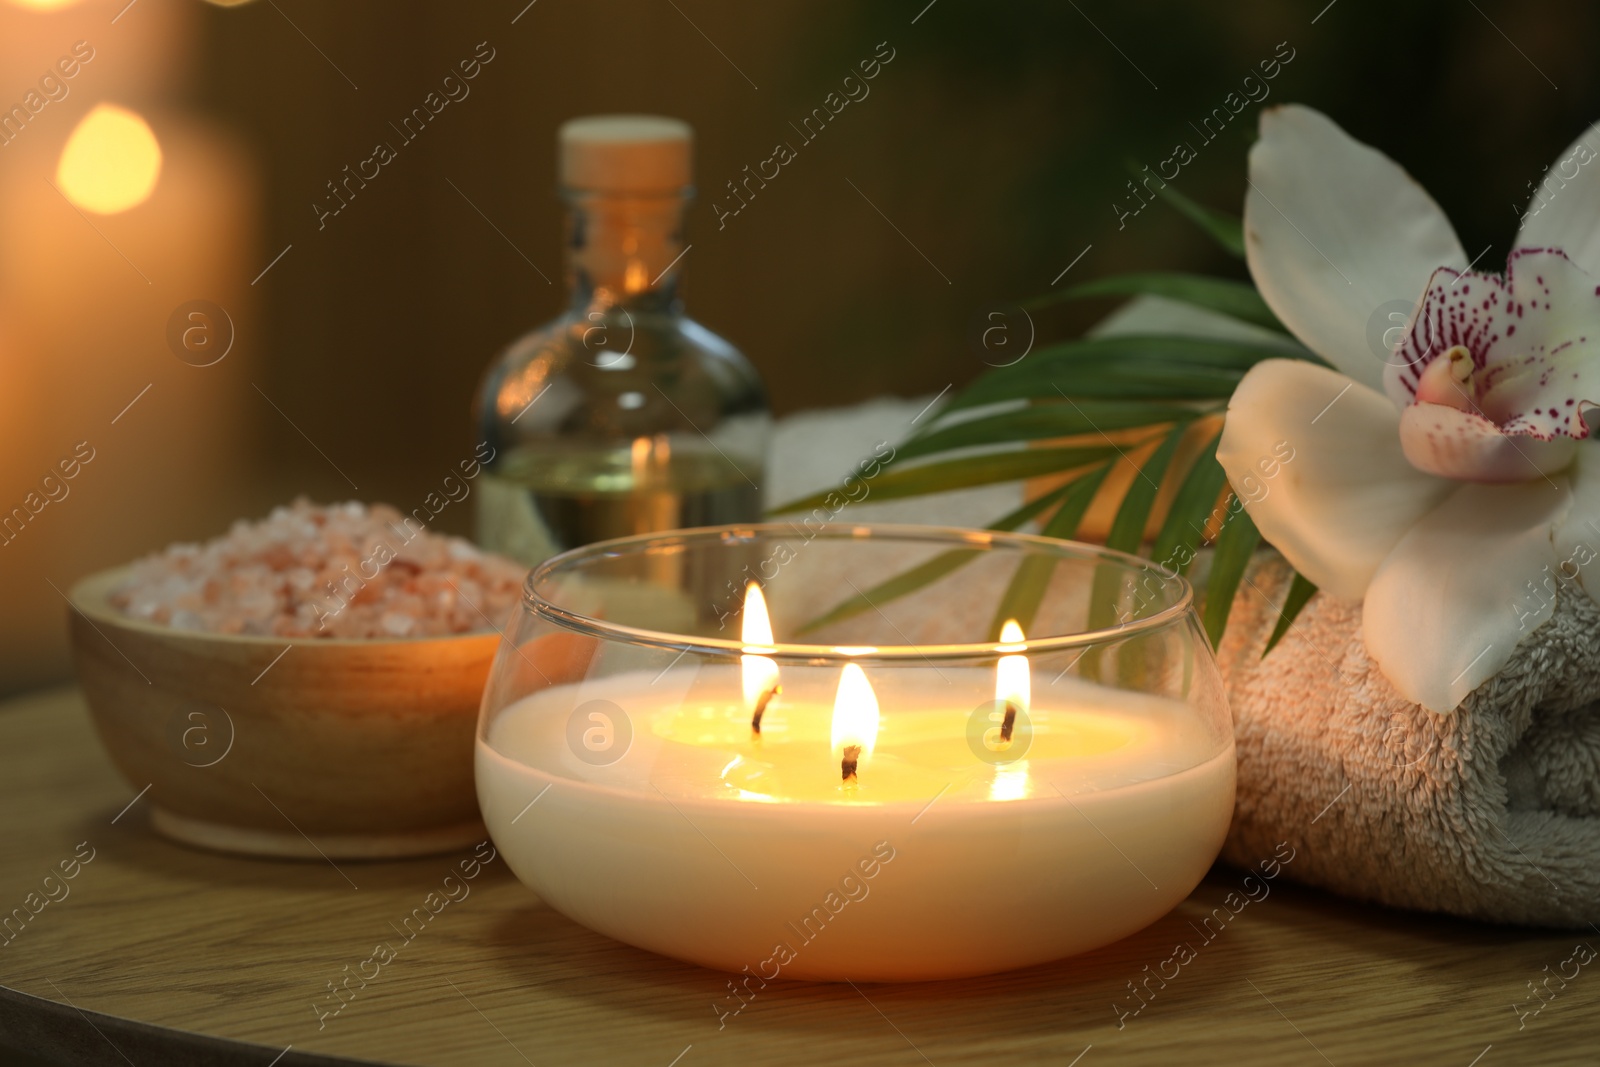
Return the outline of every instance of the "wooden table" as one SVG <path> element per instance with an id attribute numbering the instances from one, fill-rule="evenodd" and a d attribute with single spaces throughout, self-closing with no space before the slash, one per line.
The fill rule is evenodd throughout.
<path id="1" fill-rule="evenodd" d="M 413 1064 L 619 1064 L 643 1067 L 703 1067 L 710 1064 L 955 1065 L 1388 1064 L 1429 1065 L 1592 1064 L 1600 1060 L 1600 968 L 1585 968 L 1533 1016 L 1527 987 L 1572 955 L 1577 935 L 1501 928 L 1364 907 L 1279 881 L 1207 944 L 1193 929 L 1244 876 L 1220 865 L 1177 911 L 1143 932 L 1091 954 L 1026 971 L 961 982 L 861 987 L 774 982 L 721 1024 L 715 1005 L 727 1005 L 727 976 L 647 954 L 595 935 L 551 911 L 492 861 L 463 900 L 448 905 L 332 1017 L 327 986 L 361 965 L 462 856 L 384 863 L 271 862 L 210 854 L 175 845 L 151 833 L 136 792 L 114 772 L 98 745 L 77 691 L 59 690 L 0 705 L 0 915 L 23 905 L 61 861 L 92 852 L 62 899 L 47 903 L 0 947 L 0 1045 L 73 1064 L 250 1064 L 260 1067 L 359 1061 Z M 1128 984 L 1161 967 L 1179 941 L 1201 945 L 1194 958 L 1119 1027 L 1115 1005 L 1134 1006 Z"/>

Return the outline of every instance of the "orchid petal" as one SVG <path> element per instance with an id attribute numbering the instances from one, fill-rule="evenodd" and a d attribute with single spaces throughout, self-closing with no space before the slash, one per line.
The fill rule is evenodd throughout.
<path id="1" fill-rule="evenodd" d="M 1514 247 L 1559 247 L 1577 264 L 1591 274 L 1600 277 L 1600 166 L 1593 165 L 1600 159 L 1600 123 L 1584 131 L 1538 179 Z"/>
<path id="2" fill-rule="evenodd" d="M 1595 565 L 1600 558 L 1600 443 L 1591 439 L 1577 444 L 1575 458 L 1566 474 L 1571 488 L 1572 500 L 1570 509 L 1556 529 L 1554 543 L 1557 565 L 1547 579 L 1540 579 L 1528 594 L 1542 598 L 1555 594 L 1559 588 L 1564 591 L 1567 583 L 1576 580 L 1592 599 L 1600 600 L 1600 566 Z"/>
<path id="3" fill-rule="evenodd" d="M 1549 440 L 1557 436 L 1583 438 L 1589 433 L 1583 414 L 1600 402 L 1600 285 L 1558 250 L 1528 248 L 1512 252 L 1505 278 L 1442 268 L 1434 273 L 1385 372 L 1385 388 L 1396 404 L 1407 405 L 1417 398 L 1425 376 L 1439 371 L 1438 359 L 1453 350 L 1464 349 L 1471 357 L 1471 380 L 1463 383 L 1463 402 L 1453 405 L 1472 409 L 1511 435 Z"/>
<path id="4" fill-rule="evenodd" d="M 1304 361 L 1275 359 L 1260 362 L 1247 373 L 1233 394 L 1216 456 L 1262 534 L 1309 580 L 1332 595 L 1360 600 L 1375 571 L 1407 530 L 1451 492 L 1452 484 L 1420 472 L 1407 461 L 1399 443 L 1399 413 L 1383 395 L 1333 371 Z"/>
<path id="5" fill-rule="evenodd" d="M 1363 634 L 1367 651 L 1402 696 L 1434 712 L 1448 712 L 1509 662 L 1518 643 L 1552 615 L 1553 601 L 1524 605 L 1525 587 L 1556 561 L 1551 529 L 1568 511 L 1571 495 L 1564 477 L 1553 484 L 1542 480 L 1512 485 L 1462 485 L 1402 538 L 1369 585 L 1363 609 Z"/>
<path id="6" fill-rule="evenodd" d="M 1381 341 L 1388 319 L 1381 320 L 1373 337 L 1368 325 L 1399 301 L 1409 310 L 1439 265 L 1466 266 L 1466 257 L 1448 221 L 1433 199 L 1391 159 L 1350 137 L 1323 114 L 1301 106 L 1285 105 L 1262 112 L 1261 136 L 1249 156 L 1249 187 L 1244 214 L 1246 253 L 1252 277 L 1266 302 L 1297 338 L 1344 373 L 1366 385 L 1379 388 L 1388 351 Z"/>
<path id="7" fill-rule="evenodd" d="M 1492 422 L 1479 414 L 1436 403 L 1416 403 L 1403 410 L 1400 417 L 1400 440 L 1406 458 L 1421 471 L 1456 480 L 1489 483 L 1523 481 L 1563 469 L 1572 459 L 1577 442 L 1567 437 L 1548 441 L 1527 437 L 1513 437 L 1501 432 Z"/>

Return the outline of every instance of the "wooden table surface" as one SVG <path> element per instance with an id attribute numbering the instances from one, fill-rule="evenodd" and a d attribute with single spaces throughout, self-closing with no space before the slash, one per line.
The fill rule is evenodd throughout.
<path id="1" fill-rule="evenodd" d="M 1208 944 L 1193 927 L 1239 885 L 1244 872 L 1220 865 L 1178 910 L 1143 932 L 1091 954 L 1020 972 L 955 983 L 859 986 L 774 982 L 724 1021 L 728 977 L 613 943 L 553 913 L 496 861 L 488 864 L 465 899 L 448 905 L 333 1017 L 327 987 L 358 967 L 428 895 L 462 856 L 384 863 L 280 862 L 234 858 L 181 847 L 152 834 L 135 790 L 117 776 L 97 743 L 76 690 L 58 690 L 0 705 L 0 916 L 24 905 L 62 861 L 92 854 L 69 881 L 0 948 L 0 1045 L 75 1064 L 314 1064 L 354 1060 L 406 1064 L 607 1064 L 696 1067 L 713 1064 L 958 1065 L 1386 1064 L 1484 1066 L 1600 1063 L 1600 968 L 1586 968 L 1539 1001 L 1528 990 L 1573 956 L 1578 934 L 1502 928 L 1365 907 L 1277 880 L 1266 898 L 1248 905 Z M 1116 1005 L 1136 1005 L 1127 985 L 1166 965 L 1180 941 L 1198 946 L 1193 958 L 1119 1026 Z"/>

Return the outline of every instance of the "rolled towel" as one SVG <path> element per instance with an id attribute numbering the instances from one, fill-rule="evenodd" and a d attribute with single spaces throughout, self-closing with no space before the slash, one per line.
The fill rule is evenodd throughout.
<path id="1" fill-rule="evenodd" d="M 1520 645 L 1510 663 L 1448 715 L 1435 714 L 1401 697 L 1364 649 L 1360 603 L 1315 595 L 1271 654 L 1261 656 L 1287 591 L 1292 571 L 1276 553 L 1260 553 L 1241 584 L 1218 656 L 1235 720 L 1238 754 L 1237 806 L 1223 855 L 1247 868 L 1285 839 L 1304 844 L 1288 876 L 1359 900 L 1507 923 L 1588 928 L 1600 921 L 1600 607 L 1571 582 L 1560 591 L 1553 617 Z"/>

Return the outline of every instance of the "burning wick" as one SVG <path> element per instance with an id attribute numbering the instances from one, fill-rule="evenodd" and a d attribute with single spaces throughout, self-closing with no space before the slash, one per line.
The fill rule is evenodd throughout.
<path id="1" fill-rule="evenodd" d="M 1003 721 L 999 730 L 999 743 L 1005 747 L 1012 742 L 1017 716 L 1025 712 L 1031 698 L 1030 670 L 1026 656 L 1021 654 L 1026 649 L 1024 632 L 1015 619 L 1007 619 L 1001 629 L 1001 643 L 996 650 L 1004 653 L 998 661 L 996 675 L 996 701 L 1004 704 Z"/>
<path id="2" fill-rule="evenodd" d="M 766 654 L 773 651 L 773 633 L 764 597 L 758 584 L 752 580 L 747 586 L 741 634 L 744 647 L 741 659 L 741 686 L 746 708 L 750 711 L 753 737 L 759 741 L 763 715 L 771 701 L 782 692 L 780 673 L 774 661 Z"/>
<path id="3" fill-rule="evenodd" d="M 762 717 L 768 705 L 774 698 L 782 693 L 781 683 L 775 680 L 763 691 L 755 704 L 751 724 L 754 735 L 760 736 L 761 731 L 761 723 Z"/>
<path id="4" fill-rule="evenodd" d="M 839 687 L 835 702 L 831 735 L 831 750 L 840 757 L 841 779 L 846 789 L 858 786 L 857 773 L 862 761 L 872 756 L 879 730 L 880 718 L 876 696 L 860 664 L 846 663 L 841 673 Z"/>
<path id="5" fill-rule="evenodd" d="M 1018 709 L 1016 702 L 1008 699 L 1005 703 L 1004 717 L 1000 730 L 1000 740 L 1008 745 L 1011 741 Z"/>

